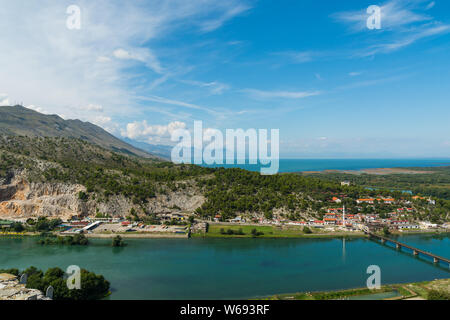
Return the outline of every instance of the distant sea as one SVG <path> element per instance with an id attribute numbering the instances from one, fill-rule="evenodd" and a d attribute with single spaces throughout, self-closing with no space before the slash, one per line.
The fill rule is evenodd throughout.
<path id="1" fill-rule="evenodd" d="M 450 159 L 280 159 L 280 167 L 279 172 L 294 172 L 313 171 L 336 170 L 356 170 L 380 168 L 418 167 L 429 167 L 450 166 Z M 240 168 L 252 171 L 260 171 L 260 165 L 252 165 L 246 164 L 244 165 L 220 165 L 204 166 L 212 167 Z"/>

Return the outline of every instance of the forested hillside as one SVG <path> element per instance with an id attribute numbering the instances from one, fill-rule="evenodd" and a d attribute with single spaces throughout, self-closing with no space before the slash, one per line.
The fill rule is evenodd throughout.
<path id="1" fill-rule="evenodd" d="M 31 192 L 29 197 L 39 193 L 44 195 L 48 193 L 47 189 L 62 189 L 54 184 L 79 185 L 83 187 L 77 194 L 77 204 L 72 200 L 59 201 L 59 207 L 71 202 L 70 209 L 82 214 L 92 214 L 95 210 L 99 211 L 99 204 L 117 203 L 105 207 L 109 214 L 127 216 L 132 208 L 137 214 L 154 216 L 172 209 L 177 209 L 195 213 L 204 218 L 212 218 L 220 214 L 220 219 L 225 220 L 241 215 L 252 217 L 299 219 L 322 218 L 328 208 L 345 204 L 349 213 L 363 212 L 368 213 L 376 211 L 380 213 L 396 210 L 395 204 L 388 205 L 378 204 L 371 206 L 357 204 L 356 199 L 363 197 L 394 197 L 399 200 L 406 201 L 411 200 L 411 195 L 387 189 L 369 190 L 360 185 L 341 186 L 339 177 L 327 178 L 323 176 L 309 177 L 296 174 L 281 174 L 270 176 L 263 176 L 258 173 L 239 169 L 207 168 L 191 165 L 176 165 L 171 163 L 116 153 L 79 139 L 5 136 L 0 138 L 0 185 L 6 186 L 0 199 L 8 198 L 8 194 L 12 194 L 9 184 L 14 176 L 24 177 L 25 182 L 16 182 L 23 186 L 14 186 L 15 194 L 21 188 L 27 188 L 28 183 L 46 184 L 44 190 Z M 450 210 L 450 201 L 436 199 L 436 205 L 431 205 L 425 201 L 414 201 L 414 219 L 422 219 L 432 216 L 434 221 L 445 221 Z M 333 196 L 342 199 L 342 204 L 337 204 L 332 201 Z M 8 207 L 16 208 L 17 203 Z"/>

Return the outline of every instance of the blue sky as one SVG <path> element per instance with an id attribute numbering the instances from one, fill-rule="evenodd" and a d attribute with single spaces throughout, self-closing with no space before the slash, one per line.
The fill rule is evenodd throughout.
<path id="1" fill-rule="evenodd" d="M 280 151 L 282 157 L 368 158 L 413 157 L 450 157 L 450 2 L 445 0 L 332 1 L 318 0 L 275 1 L 263 0 L 134 1 L 125 4 L 120 1 L 16 1 L 0 0 L 3 9 L 0 14 L 0 36 L 6 49 L 0 55 L 0 102 L 12 104 L 21 102 L 28 107 L 47 113 L 56 113 L 65 118 L 78 118 L 96 123 L 116 135 L 154 144 L 168 144 L 171 130 L 178 128 L 192 128 L 194 120 L 204 120 L 204 128 L 255 128 L 280 129 Z M 81 30 L 69 30 L 65 27 L 67 6 L 77 4 L 81 10 Z M 382 8 L 381 30 L 368 30 L 366 8 L 376 4 Z"/>

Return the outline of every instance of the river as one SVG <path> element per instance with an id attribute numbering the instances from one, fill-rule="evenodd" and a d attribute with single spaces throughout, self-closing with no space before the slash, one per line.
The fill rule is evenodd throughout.
<path id="1" fill-rule="evenodd" d="M 317 291 L 364 287 L 369 276 L 366 272 L 368 265 L 378 265 L 381 269 L 382 284 L 416 282 L 450 277 L 450 269 L 445 265 L 437 266 L 424 258 L 416 258 L 408 253 L 398 251 L 365 238 L 347 239 L 267 239 L 154 239 L 125 240 L 129 246 L 122 248 L 111 248 L 109 240 L 91 240 L 92 244 L 86 247 L 41 246 L 36 244 L 37 238 L 26 237 L 18 239 L 0 238 L 0 268 L 26 268 L 32 265 L 44 270 L 57 266 L 64 269 L 73 264 L 103 275 L 111 282 L 112 294 L 108 299 L 241 299 L 258 297 L 280 293 L 290 293 L 304 291 Z M 400 241 L 445 257 L 450 257 L 450 240 L 448 236 L 415 235 L 401 237 Z"/>

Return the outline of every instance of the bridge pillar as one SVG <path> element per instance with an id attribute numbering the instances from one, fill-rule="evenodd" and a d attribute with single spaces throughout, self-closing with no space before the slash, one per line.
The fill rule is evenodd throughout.
<path id="1" fill-rule="evenodd" d="M 385 244 L 386 240 L 385 239 L 381 239 L 381 243 L 384 244 Z"/>
<path id="2" fill-rule="evenodd" d="M 401 249 L 401 245 L 400 244 L 396 244 L 396 249 L 400 250 Z"/>
<path id="3" fill-rule="evenodd" d="M 433 260 L 435 264 L 439 263 L 439 259 L 438 258 L 434 258 Z"/>
<path id="4" fill-rule="evenodd" d="M 414 256 L 418 256 L 419 255 L 418 251 L 414 250 L 413 252 Z"/>

